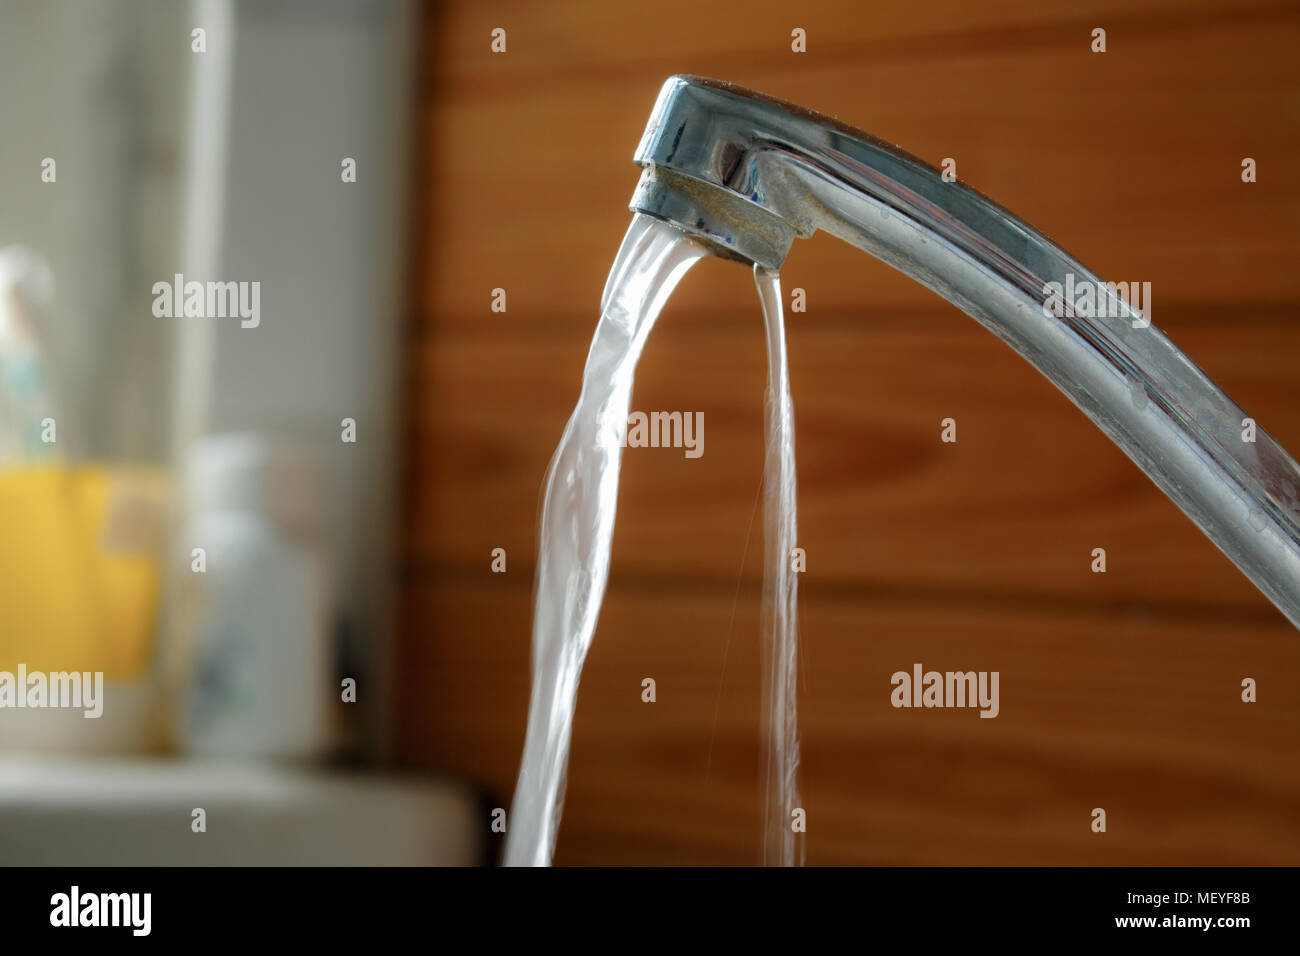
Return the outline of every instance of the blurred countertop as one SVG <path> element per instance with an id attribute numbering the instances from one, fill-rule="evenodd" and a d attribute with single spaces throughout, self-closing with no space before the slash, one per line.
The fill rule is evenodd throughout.
<path id="1" fill-rule="evenodd" d="M 423 775 L 408 777 L 356 770 L 334 770 L 180 759 L 70 756 L 50 757 L 0 755 L 0 865 L 89 866 L 210 865 L 474 865 L 482 862 L 488 821 L 472 788 Z M 206 832 L 193 831 L 196 809 L 204 810 Z"/>

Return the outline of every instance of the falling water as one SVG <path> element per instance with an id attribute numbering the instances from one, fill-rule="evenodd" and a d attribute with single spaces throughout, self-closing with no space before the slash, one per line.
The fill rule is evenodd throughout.
<path id="1" fill-rule="evenodd" d="M 769 865 L 803 865 L 802 833 L 795 833 L 793 814 L 799 807 L 797 780 L 799 749 L 796 701 L 797 655 L 797 576 L 794 566 L 794 550 L 797 545 L 797 512 L 793 406 L 790 387 L 779 276 L 755 264 L 754 275 L 766 323 L 769 372 L 766 402 L 766 442 L 764 485 L 765 564 L 763 610 L 763 712 L 765 716 L 764 787 L 764 864 Z"/>
<path id="2" fill-rule="evenodd" d="M 649 332 L 665 302 L 689 267 L 708 252 L 675 228 L 640 214 L 634 217 L 615 260 L 602 297 L 601 314 L 588 354 L 580 396 L 550 464 L 542 510 L 532 642 L 532 692 L 524 750 L 510 817 L 505 862 L 512 866 L 549 865 L 562 806 L 564 781 L 579 675 L 593 636 L 607 580 L 623 439 L 627 425 L 634 371 Z"/>
<path id="3" fill-rule="evenodd" d="M 532 691 L 525 744 L 509 822 L 505 864 L 514 866 L 550 864 L 562 806 L 566 767 L 580 671 L 590 646 L 607 582 L 620 467 L 635 367 L 656 317 L 682 276 L 707 250 L 675 228 L 639 214 L 634 217 L 610 273 L 602 299 L 601 316 L 588 354 L 580 396 L 551 462 L 543 499 L 532 643 Z M 798 740 L 795 705 L 796 645 L 796 583 L 790 557 L 796 541 L 793 424 L 778 277 L 756 267 L 755 276 L 767 324 L 769 367 L 765 485 L 764 710 L 766 717 L 764 861 L 788 865 L 801 863 L 802 846 L 791 827 L 791 811 L 797 807 Z"/>

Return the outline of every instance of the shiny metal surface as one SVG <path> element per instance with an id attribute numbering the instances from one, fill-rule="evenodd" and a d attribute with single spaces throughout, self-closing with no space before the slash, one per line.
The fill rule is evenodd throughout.
<path id="1" fill-rule="evenodd" d="M 724 257 L 778 270 L 795 239 L 821 229 L 871 253 L 949 300 L 1006 342 L 1058 387 L 1134 461 L 1294 623 L 1300 628 L 1300 465 L 1259 426 L 1248 442 L 1247 415 L 1134 307 L 1051 241 L 986 198 L 903 152 L 826 116 L 718 81 L 680 75 L 665 82 L 634 158 L 644 169 L 630 208 L 674 223 Z M 1060 315 L 1048 314 L 1049 283 L 1094 286 L 1103 316 L 1066 301 Z"/>

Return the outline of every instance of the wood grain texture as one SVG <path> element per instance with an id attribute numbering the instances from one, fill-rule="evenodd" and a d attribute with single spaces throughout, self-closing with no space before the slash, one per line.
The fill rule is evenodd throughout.
<path id="1" fill-rule="evenodd" d="M 1294 692 L 1300 659 L 1289 625 L 1209 616 L 1123 612 L 1078 603 L 942 595 L 846 594 L 808 582 L 802 592 L 803 801 L 809 812 L 808 860 L 817 863 L 1293 863 L 1300 783 L 1295 772 L 1295 734 L 1300 708 Z M 557 863 L 753 863 L 759 830 L 757 592 L 743 588 L 731 623 L 732 600 L 616 575 L 583 679 Z M 411 642 L 406 666 L 425 677 L 432 692 L 407 698 L 402 723 L 422 730 L 408 742 L 428 764 L 468 772 L 508 797 L 517 760 L 528 685 L 526 657 L 513 649 L 530 621 L 529 593 L 485 573 L 444 571 L 412 590 L 412 614 L 445 638 Z M 1000 670 L 1002 713 L 992 721 L 970 710 L 895 710 L 888 705 L 889 674 L 913 664 Z M 1253 707 L 1238 702 L 1236 674 L 1260 674 L 1270 696 Z M 1097 805 L 1108 808 L 1110 831 L 1102 838 L 1088 832 L 1089 811 Z M 640 680 L 649 675 L 658 681 L 658 703 L 641 703 Z"/>
<path id="2" fill-rule="evenodd" d="M 660 82 L 673 71 L 719 76 L 832 113 L 935 163 L 952 156 L 962 179 L 1030 221 L 1106 278 L 1152 281 L 1155 322 L 1289 449 L 1300 449 L 1299 185 L 1292 174 L 1300 146 L 1300 8 L 1282 3 L 1171 2 L 885 6 L 750 4 L 743 24 L 723 9 L 664 2 L 653 9 L 586 1 L 560 4 L 450 2 L 431 9 L 423 30 L 414 305 L 408 367 L 406 591 L 399 721 L 403 762 L 471 776 L 506 806 L 522 746 L 538 492 L 550 456 L 574 401 L 604 279 L 625 225 L 636 170 L 629 160 Z M 1293 628 L 1146 478 L 1057 391 L 989 333 L 923 288 L 828 236 L 797 243 L 782 271 L 784 287 L 806 289 L 808 312 L 788 316 L 798 449 L 801 542 L 809 561 L 801 582 L 803 781 L 809 863 L 1300 863 L 1300 643 Z M 763 330 L 751 276 L 733 264 L 706 260 L 693 269 L 663 313 L 638 372 L 633 408 L 704 412 L 704 456 L 688 460 L 679 449 L 627 450 L 609 596 L 582 684 L 557 863 L 754 863 L 760 858 L 758 624 L 762 524 L 750 526 L 762 465 Z M 968 711 L 893 710 L 888 675 L 917 661 L 938 669 L 1000 670 L 1002 713 L 992 721 Z M 1088 52 L 1092 27 L 1108 29 L 1108 53 Z M 792 27 L 808 30 L 808 54 L 789 52 Z M 508 53 L 489 53 L 490 29 L 507 29 Z M 1090 833 L 1089 812 L 1106 806 L 1109 832 Z M 1244 676 L 1259 681 L 1259 703 L 1239 702 Z M 1108 573 L 1090 573 L 1091 548 L 1107 548 Z M 958 443 L 939 442 L 941 418 L 957 419 Z M 494 547 L 507 548 L 508 573 L 489 573 Z M 1258 160 L 1259 182 L 1240 182 L 1244 156 Z M 659 702 L 641 703 L 640 681 L 656 678 Z M 508 312 L 488 310 L 496 287 L 508 290 Z"/>

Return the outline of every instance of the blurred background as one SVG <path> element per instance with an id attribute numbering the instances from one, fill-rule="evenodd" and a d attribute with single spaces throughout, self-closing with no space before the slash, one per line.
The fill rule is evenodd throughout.
<path id="1" fill-rule="evenodd" d="M 508 807 L 524 736 L 538 490 L 577 391 L 605 277 L 629 219 L 634 149 L 663 78 L 685 71 L 727 79 L 831 114 L 958 174 L 1110 280 L 1152 282 L 1152 319 L 1293 454 L 1300 446 L 1300 300 L 1292 281 L 1299 252 L 1300 10 L 1291 2 L 959 3 L 896 6 L 748 4 L 745 16 L 673 0 L 653 8 L 591 2 L 0 0 L 0 252 L 5 438 L 0 450 L 0 670 L 104 670 L 104 717 L 73 712 L 0 710 L 0 862 L 482 862 L 500 853 L 490 811 Z M 1300 861 L 1300 653 L 1294 629 L 1120 451 L 1027 364 L 951 305 L 846 245 L 821 235 L 795 244 L 781 277 L 807 304 L 787 317 L 800 481 L 802 790 L 808 864 L 1294 864 Z M 708 259 L 690 271 L 662 315 L 638 372 L 633 409 L 702 411 L 705 454 L 646 447 L 625 452 L 610 586 L 579 696 L 557 864 L 749 864 L 761 860 L 759 625 L 762 527 L 750 529 L 763 458 L 764 331 L 749 270 Z M 891 709 L 889 674 L 912 666 L 1001 671 L 1001 715 Z M 261 321 L 154 315 L 154 282 L 186 279 L 261 283 Z M 221 841 L 192 832 L 196 807 L 223 823 Z M 939 441 L 941 419 L 956 419 L 958 442 Z M 1092 808 L 1107 809 L 1107 833 L 1090 831 Z M 1258 682 L 1258 703 L 1240 701 L 1245 677 Z M 1096 547 L 1107 549 L 1107 573 L 1090 572 Z"/>
<path id="2" fill-rule="evenodd" d="M 425 774 L 395 774 L 397 445 L 409 220 L 405 208 L 411 149 L 415 6 L 406 2 L 0 0 L 0 177 L 6 185 L 0 200 L 0 369 L 0 522 L 0 670 L 104 672 L 103 717 L 85 720 L 80 710 L 0 710 L 0 861 L 10 863 L 450 863 L 482 860 L 479 797 L 470 785 Z M 192 315 L 158 301 L 156 284 L 234 282 L 258 312 Z M 216 836 L 196 833 L 198 808 Z"/>

